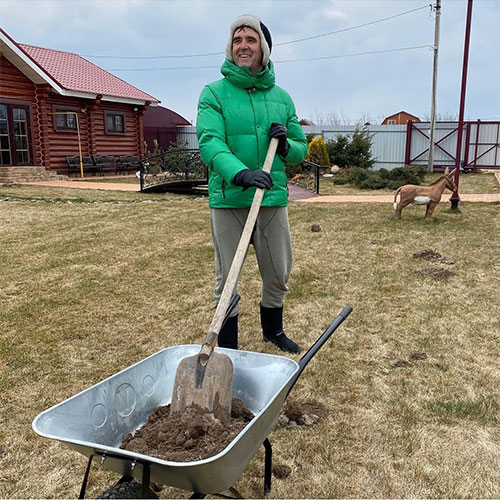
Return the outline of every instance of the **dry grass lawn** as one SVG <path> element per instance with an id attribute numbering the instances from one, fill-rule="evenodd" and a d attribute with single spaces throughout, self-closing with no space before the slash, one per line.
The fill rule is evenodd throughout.
<path id="1" fill-rule="evenodd" d="M 270 498 L 500 498 L 499 466 L 500 462 L 500 315 L 500 205 L 463 203 L 455 214 L 444 203 L 436 209 L 432 222 L 424 223 L 422 207 L 409 207 L 401 220 L 392 220 L 392 205 L 291 205 L 289 209 L 295 260 L 286 303 L 286 332 L 308 348 L 347 302 L 355 310 L 308 366 L 291 395 L 292 400 L 319 402 L 329 410 L 327 418 L 310 427 L 278 428 L 270 434 L 276 464 L 288 465 L 293 472 L 284 480 L 274 479 Z M 0 498 L 74 498 L 78 495 L 87 459 L 58 442 L 41 438 L 31 430 L 31 422 L 38 413 L 165 347 L 183 343 L 200 343 L 213 315 L 213 255 L 206 200 L 181 196 L 22 187 L 0 187 Z M 240 278 L 241 308 L 241 349 L 278 354 L 272 346 L 261 343 L 258 310 L 260 284 L 252 251 Z M 262 498 L 263 454 L 261 449 L 235 485 L 244 497 Z M 119 476 L 93 466 L 87 495 L 94 498 L 118 480 Z M 427 249 L 440 253 L 449 262 L 427 261 L 412 255 Z M 188 492 L 167 487 L 160 492 L 161 498 L 187 498 Z M 311 232 L 312 224 L 320 224 L 321 232 Z"/>

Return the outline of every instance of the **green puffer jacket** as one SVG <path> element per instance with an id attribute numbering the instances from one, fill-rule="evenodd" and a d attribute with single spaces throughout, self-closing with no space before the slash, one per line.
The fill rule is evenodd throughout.
<path id="1" fill-rule="evenodd" d="M 255 188 L 245 189 L 232 183 L 234 176 L 240 171 L 246 168 L 253 170 L 263 167 L 270 140 L 269 133 L 271 123 L 276 122 L 284 124 L 288 130 L 289 151 L 285 159 L 276 154 L 273 164 L 271 174 L 274 184 L 271 190 L 265 190 L 262 206 L 286 206 L 288 201 L 287 180 L 284 166 L 299 164 L 305 158 L 307 151 L 307 141 L 295 113 L 295 108 L 291 98 L 283 89 L 275 85 L 275 76 L 272 62 L 260 73 L 254 74 L 246 67 L 239 67 L 226 59 L 221 69 L 224 78 L 206 86 L 201 93 L 198 106 L 197 131 L 201 156 L 209 168 L 209 206 L 216 208 L 241 208 L 250 206 L 255 192 Z"/>

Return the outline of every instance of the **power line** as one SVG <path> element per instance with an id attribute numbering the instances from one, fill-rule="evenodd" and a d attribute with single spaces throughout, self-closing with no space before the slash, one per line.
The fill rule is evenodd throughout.
<path id="1" fill-rule="evenodd" d="M 321 34 L 280 43 L 274 44 L 274 47 L 292 44 L 302 42 L 346 32 L 391 20 L 414 12 L 429 8 L 432 8 L 432 4 L 426 4 L 426 5 L 407 11 L 387 17 L 377 20 L 346 28 Z M 217 56 L 225 54 L 225 52 L 214 52 L 194 54 L 155 56 L 122 56 L 100 55 L 96 55 L 82 54 L 83 57 L 97 58 L 120 59 L 146 60 L 163 59 L 175 59 L 201 57 L 213 56 L 217 55 Z"/>
<path id="2" fill-rule="evenodd" d="M 372 51 L 357 53 L 338 55 L 327 56 L 323 56 L 311 58 L 295 59 L 287 60 L 275 61 L 276 64 L 280 63 L 284 63 L 299 62 L 320 60 L 329 59 L 351 57 L 378 54 L 383 53 L 405 51 L 418 49 L 425 48 L 432 48 L 432 45 L 422 45 L 420 46 L 406 47 L 394 49 L 389 49 L 376 51 Z"/>
<path id="3" fill-rule="evenodd" d="M 275 64 L 302 62 L 330 59 L 351 57 L 384 53 L 405 51 L 425 48 L 432 49 L 433 45 L 419 45 L 421 46 L 406 47 L 365 52 L 348 54 L 313 57 L 300 59 L 280 60 L 274 61 Z M 187 66 L 177 67 L 155 68 L 127 68 L 109 69 L 110 72 L 127 71 L 162 71 L 173 70 L 196 69 L 219 69 L 221 65 L 207 65 L 205 66 Z"/>
<path id="4" fill-rule="evenodd" d="M 310 40 L 341 33 L 368 26 L 383 22 L 411 13 L 424 9 L 431 7 L 432 9 L 432 4 L 427 4 L 427 5 L 417 8 L 401 13 L 390 16 L 379 20 L 369 22 L 359 25 L 352 27 L 347 28 L 322 34 L 299 39 L 280 43 L 275 46 L 287 45 L 293 43 L 301 42 Z"/>

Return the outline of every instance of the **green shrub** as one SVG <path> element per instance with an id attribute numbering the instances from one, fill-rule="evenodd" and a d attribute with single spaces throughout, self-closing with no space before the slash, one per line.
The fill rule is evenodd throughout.
<path id="1" fill-rule="evenodd" d="M 323 138 L 320 136 L 314 139 L 309 143 L 308 152 L 306 158 L 309 161 L 315 163 L 319 165 L 329 165 L 329 158 L 326 146 Z"/>
<path id="2" fill-rule="evenodd" d="M 329 140 L 326 142 L 326 146 L 329 157 L 330 163 L 333 165 L 337 165 L 342 168 L 346 168 L 351 166 L 349 158 L 348 148 L 349 144 L 349 138 L 344 135 L 338 135 L 335 140 Z"/>
<path id="3" fill-rule="evenodd" d="M 375 160 L 371 155 L 372 138 L 366 129 L 361 130 L 357 127 L 351 139 L 344 135 L 339 135 L 333 140 L 327 141 L 326 146 L 331 164 L 335 164 L 341 167 L 356 167 L 366 169 L 370 168 L 374 165 Z"/>
<path id="4" fill-rule="evenodd" d="M 345 169 L 339 177 L 334 179 L 333 182 L 339 185 L 352 184 L 360 189 L 370 189 L 374 190 L 387 188 L 395 190 L 406 184 L 411 184 L 420 185 L 424 179 L 425 171 L 422 167 L 412 167 L 407 166 L 396 168 L 392 170 L 388 170 L 383 168 L 377 171 L 372 171 L 362 168 L 358 168 Z"/>
<path id="5" fill-rule="evenodd" d="M 306 134 L 306 139 L 308 144 L 315 138 L 316 134 L 312 133 L 308 133 L 310 134 Z"/>

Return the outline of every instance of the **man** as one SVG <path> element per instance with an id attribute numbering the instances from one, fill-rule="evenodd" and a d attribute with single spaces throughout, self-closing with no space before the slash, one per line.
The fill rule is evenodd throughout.
<path id="1" fill-rule="evenodd" d="M 307 141 L 295 113 L 295 107 L 289 95 L 275 84 L 274 66 L 269 58 L 272 47 L 272 41 L 268 28 L 255 16 L 247 14 L 239 17 L 230 27 L 230 36 L 226 51 L 226 59 L 221 68 L 223 78 L 206 86 L 201 93 L 198 106 L 197 133 L 201 155 L 209 169 L 209 205 L 211 209 L 211 229 L 215 252 L 216 276 L 215 299 L 219 300 L 257 187 L 266 189 L 252 239 L 262 280 L 260 314 L 264 341 L 269 341 L 285 352 L 299 353 L 301 348 L 284 334 L 283 327 L 283 305 L 292 263 L 291 243 L 287 211 L 288 193 L 285 166 L 298 164 L 306 157 Z M 221 347 L 238 349 L 238 307 L 220 331 L 218 342 Z M 271 174 L 262 171 L 271 136 L 278 138 L 279 142 Z"/>

